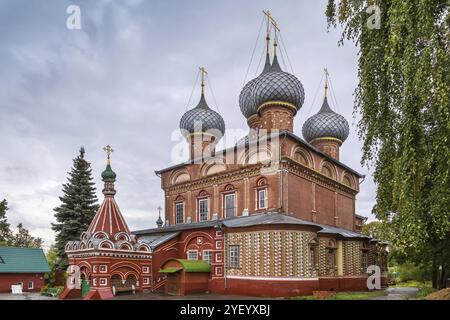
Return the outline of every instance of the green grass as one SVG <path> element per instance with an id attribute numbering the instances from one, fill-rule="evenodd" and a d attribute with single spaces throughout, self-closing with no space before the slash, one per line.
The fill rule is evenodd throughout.
<path id="1" fill-rule="evenodd" d="M 365 300 L 371 298 L 385 295 L 385 291 L 372 291 L 370 292 L 341 292 L 337 293 L 334 295 L 327 298 L 321 299 L 324 300 Z M 297 296 L 299 297 L 294 297 L 291 299 L 300 300 L 321 300 L 320 298 L 313 296 Z"/>
<path id="2" fill-rule="evenodd" d="M 411 281 L 401 282 L 398 283 L 394 286 L 389 286 L 392 287 L 415 287 L 419 288 L 425 286 L 431 287 L 431 282 L 429 281 L 425 282 L 421 282 L 412 280 Z"/>

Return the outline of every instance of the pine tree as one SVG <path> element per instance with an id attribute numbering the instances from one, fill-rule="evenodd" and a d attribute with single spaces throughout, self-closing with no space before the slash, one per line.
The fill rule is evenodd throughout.
<path id="1" fill-rule="evenodd" d="M 11 236 L 10 224 L 7 221 L 6 212 L 8 209 L 7 205 L 9 204 L 6 202 L 8 201 L 4 200 L 0 202 L 0 245 L 6 245 Z"/>
<path id="2" fill-rule="evenodd" d="M 79 156 L 73 160 L 73 167 L 68 178 L 68 183 L 63 184 L 63 196 L 59 198 L 62 203 L 60 206 L 54 209 L 57 223 L 52 223 L 52 229 L 56 232 L 55 245 L 58 257 L 60 258 L 59 267 L 65 268 L 67 265 L 67 259 L 64 248 L 68 241 L 78 240 L 82 232 L 86 231 L 98 208 L 97 199 L 95 192 L 95 185 L 93 181 L 91 165 L 84 158 L 85 151 L 82 146 Z"/>

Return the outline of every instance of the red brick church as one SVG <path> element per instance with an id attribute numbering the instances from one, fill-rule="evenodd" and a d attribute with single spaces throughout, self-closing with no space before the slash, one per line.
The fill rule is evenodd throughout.
<path id="1" fill-rule="evenodd" d="M 346 119 L 331 109 L 327 99 L 329 85 L 326 81 L 323 103 L 319 111 L 304 123 L 301 138 L 294 131 L 294 118 L 303 104 L 305 96 L 303 86 L 294 75 L 282 70 L 277 57 L 278 27 L 268 14 L 268 25 L 265 66 L 261 74 L 246 84 L 240 93 L 239 106 L 249 125 L 249 134 L 237 142 L 235 146 L 224 150 L 216 150 L 216 145 L 225 133 L 225 123 L 221 116 L 207 105 L 204 90 L 204 68 L 202 72 L 201 98 L 197 106 L 187 112 L 181 117 L 180 128 L 189 146 L 189 161 L 157 171 L 165 196 L 164 222 L 160 215 L 155 229 L 130 231 L 114 199 L 116 174 L 112 170 L 109 160 L 111 149 L 107 147 L 108 163 L 102 175 L 105 199 L 90 226 L 79 240 L 67 243 L 66 248 L 70 264 L 78 267 L 82 278 L 91 285 L 85 299 L 107 298 L 124 289 L 135 290 L 164 291 L 168 294 L 182 295 L 197 292 L 204 292 L 258 296 L 292 296 L 309 294 L 317 290 L 367 290 L 368 265 L 380 266 L 382 286 L 387 284 L 387 246 L 360 233 L 365 219 L 355 213 L 355 201 L 362 175 L 340 162 L 340 148 L 349 135 L 349 125 Z M 71 297 L 76 289 L 66 289 L 62 297 Z M 275 34 L 272 47 L 271 35 Z"/>

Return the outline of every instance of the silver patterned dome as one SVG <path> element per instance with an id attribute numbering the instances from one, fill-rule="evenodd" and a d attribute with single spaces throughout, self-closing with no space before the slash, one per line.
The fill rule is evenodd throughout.
<path id="1" fill-rule="evenodd" d="M 266 55 L 266 60 L 264 68 L 261 74 L 247 83 L 242 90 L 239 97 L 239 103 L 240 109 L 243 115 L 248 119 L 253 115 L 257 114 L 257 110 L 256 106 L 254 102 L 254 98 L 252 94 L 252 90 L 258 79 L 264 74 L 269 72 L 271 68 L 269 54 Z"/>
<path id="2" fill-rule="evenodd" d="M 183 134 L 191 134 L 197 132 L 201 125 L 201 132 L 205 132 L 209 130 L 217 130 L 223 135 L 225 131 L 225 124 L 223 119 L 220 114 L 215 111 L 210 109 L 205 99 L 204 94 L 202 94 L 200 100 L 198 104 L 195 108 L 187 111 L 182 117 L 180 121 L 180 128 Z"/>
<path id="3" fill-rule="evenodd" d="M 289 73 L 282 71 L 281 67 L 280 67 L 276 56 L 275 55 L 270 72 L 268 72 L 259 77 L 252 88 L 252 94 L 256 108 L 258 108 L 265 103 L 270 102 L 275 102 L 288 103 L 293 105 L 297 111 L 300 109 L 304 102 L 305 96 L 303 85 L 295 76 Z"/>
<path id="4" fill-rule="evenodd" d="M 309 118 L 304 124 L 302 130 L 303 136 L 305 140 L 309 142 L 309 143 L 315 139 L 322 138 L 334 138 L 344 142 L 347 138 L 349 134 L 349 125 L 346 119 L 342 115 L 338 114 L 331 109 L 329 105 L 326 97 L 325 96 L 323 104 L 321 108 L 318 113 Z"/>

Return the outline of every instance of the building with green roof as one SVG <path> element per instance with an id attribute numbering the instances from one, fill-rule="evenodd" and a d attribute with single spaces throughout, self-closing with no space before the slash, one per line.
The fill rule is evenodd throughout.
<path id="1" fill-rule="evenodd" d="M 19 284 L 22 285 L 22 291 L 39 291 L 44 284 L 44 274 L 50 272 L 50 268 L 48 264 L 44 253 L 42 249 L 11 247 L 0 246 L 0 292 L 11 292 L 11 286 Z"/>

